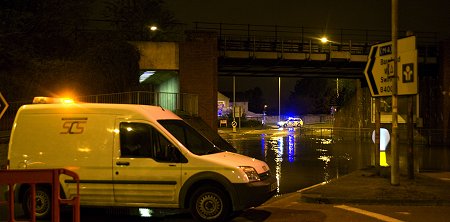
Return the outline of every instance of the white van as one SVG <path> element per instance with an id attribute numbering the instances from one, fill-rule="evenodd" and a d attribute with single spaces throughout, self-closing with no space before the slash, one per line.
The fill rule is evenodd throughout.
<path id="1" fill-rule="evenodd" d="M 11 134 L 8 153 L 9 169 L 35 169 L 64 168 L 77 172 L 80 178 L 80 196 L 82 206 L 110 206 L 164 208 L 189 208 L 192 214 L 197 220 L 208 221 L 223 221 L 233 212 L 260 205 L 273 196 L 277 188 L 276 178 L 272 175 L 267 164 L 259 160 L 231 152 L 225 152 L 204 137 L 171 111 L 159 107 L 142 105 L 70 103 L 66 104 L 32 104 L 22 106 L 17 113 Z M 37 188 L 36 215 L 40 218 L 47 217 L 51 210 L 50 185 L 40 184 Z M 16 186 L 17 196 L 21 202 L 25 212 L 29 212 L 29 195 L 24 195 L 30 190 L 26 184 Z M 61 190 L 65 198 L 75 195 L 75 182 L 67 178 L 61 178 Z"/>

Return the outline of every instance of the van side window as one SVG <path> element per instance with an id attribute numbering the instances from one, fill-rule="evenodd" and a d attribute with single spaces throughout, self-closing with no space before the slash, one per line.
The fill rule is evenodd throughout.
<path id="1" fill-rule="evenodd" d="M 211 142 L 202 135 L 188 124 L 181 120 L 158 120 L 159 123 L 166 129 L 180 142 L 188 149 L 193 153 L 197 155 L 206 155 L 221 152 L 223 152 L 218 148 Z"/>
<path id="2" fill-rule="evenodd" d="M 159 162 L 179 162 L 181 153 L 162 135 L 155 129 L 151 126 L 147 124 L 141 123 L 132 123 L 124 122 L 120 124 L 120 145 L 121 157 L 136 158 L 152 158 Z"/>
<path id="3" fill-rule="evenodd" d="M 152 130 L 151 126 L 146 124 L 134 123 L 120 123 L 120 147 L 122 157 L 151 157 L 151 145 L 150 141 L 151 141 Z"/>

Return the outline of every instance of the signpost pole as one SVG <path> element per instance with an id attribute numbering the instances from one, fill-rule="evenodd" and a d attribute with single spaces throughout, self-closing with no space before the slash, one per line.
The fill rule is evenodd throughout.
<path id="1" fill-rule="evenodd" d="M 408 112 L 407 114 L 408 118 L 407 125 L 408 143 L 407 156 L 408 168 L 407 166 L 408 172 L 408 177 L 409 179 L 413 179 L 415 178 L 414 171 L 414 151 L 413 130 L 413 96 L 408 96 Z"/>
<path id="2" fill-rule="evenodd" d="M 380 119 L 380 99 L 381 98 L 377 97 L 375 99 L 375 142 L 374 161 L 374 165 L 376 169 L 377 174 L 380 174 L 380 126 L 381 128 Z"/>
<path id="3" fill-rule="evenodd" d="M 236 91 L 235 87 L 236 83 L 235 82 L 235 76 L 233 76 L 233 105 L 232 110 L 233 108 L 232 112 L 233 118 L 232 124 L 233 128 L 233 132 L 236 132 L 236 119 L 235 112 L 236 102 L 235 89 Z"/>
<path id="4" fill-rule="evenodd" d="M 394 75 L 391 77 L 393 81 L 392 82 L 392 127 L 391 150 L 391 185 L 399 185 L 399 164 L 398 143 L 397 145 L 398 139 L 398 104 L 397 85 L 398 75 L 397 71 L 398 59 L 397 40 L 398 36 L 398 0 L 392 0 L 392 16 L 391 20 L 392 24 L 392 52 L 394 60 Z"/>

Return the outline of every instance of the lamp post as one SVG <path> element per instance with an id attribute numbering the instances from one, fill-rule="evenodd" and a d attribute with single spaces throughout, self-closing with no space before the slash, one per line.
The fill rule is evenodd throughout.
<path id="1" fill-rule="evenodd" d="M 391 185 L 399 185 L 399 165 L 398 140 L 398 95 L 397 80 L 398 76 L 397 72 L 398 60 L 397 61 L 398 55 L 397 49 L 398 27 L 398 0 L 392 0 L 391 4 L 392 4 L 392 28 L 391 32 L 392 36 L 392 54 L 394 58 L 394 76 L 390 77 L 392 78 L 392 127 L 391 150 L 391 163 L 392 161 L 391 170 Z"/>
<path id="2" fill-rule="evenodd" d="M 327 37 L 326 36 L 322 36 L 324 37 L 320 38 L 320 41 L 325 44 L 326 43 L 330 42 L 329 41 Z"/>
<path id="3" fill-rule="evenodd" d="M 150 30 L 153 31 L 157 31 L 158 29 L 158 27 L 154 25 L 152 25 L 151 27 L 150 25 Z"/>
<path id="4" fill-rule="evenodd" d="M 266 121 L 266 111 L 267 105 L 264 105 L 263 112 L 263 118 L 262 123 L 263 127 L 265 127 Z"/>
<path id="5" fill-rule="evenodd" d="M 324 52 L 325 50 L 326 44 L 329 43 L 329 49 L 331 53 L 331 41 L 325 36 L 323 36 L 319 39 L 323 46 L 322 48 Z"/>
<path id="6" fill-rule="evenodd" d="M 146 33 L 148 36 L 149 40 L 153 40 L 153 38 L 156 34 L 157 30 L 159 32 L 161 31 L 158 26 L 154 25 L 151 25 L 147 26 L 147 27 L 149 31 L 145 31 L 148 33 Z"/>

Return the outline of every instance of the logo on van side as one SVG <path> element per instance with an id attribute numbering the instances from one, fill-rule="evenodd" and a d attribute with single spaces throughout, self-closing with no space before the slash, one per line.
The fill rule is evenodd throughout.
<path id="1" fill-rule="evenodd" d="M 80 118 L 62 118 L 63 123 L 62 128 L 63 126 L 63 131 L 59 133 L 64 134 L 82 134 L 84 131 L 85 125 L 87 122 L 88 117 L 84 117 Z"/>

